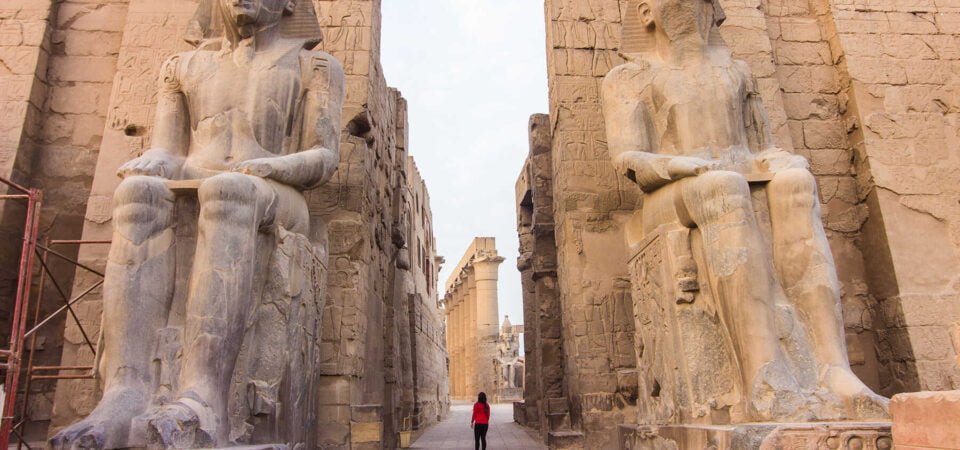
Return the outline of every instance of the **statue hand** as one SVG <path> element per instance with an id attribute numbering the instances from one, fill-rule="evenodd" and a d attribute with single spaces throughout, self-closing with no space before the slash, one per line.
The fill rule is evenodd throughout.
<path id="1" fill-rule="evenodd" d="M 778 148 L 763 151 L 759 156 L 759 160 L 766 164 L 768 171 L 773 172 L 782 171 L 787 169 L 796 168 L 809 170 L 809 162 L 803 156 L 790 153 Z"/>
<path id="2" fill-rule="evenodd" d="M 667 165 L 667 171 L 672 180 L 677 180 L 683 178 L 695 176 L 699 175 L 707 171 L 716 169 L 719 165 L 715 162 L 695 157 L 676 156 L 671 158 Z"/>
<path id="3" fill-rule="evenodd" d="M 145 152 L 140 156 L 129 161 L 121 166 L 117 172 L 117 176 L 121 178 L 125 178 L 136 175 L 149 176 L 154 176 L 169 179 L 173 177 L 177 171 L 179 165 L 176 158 L 167 151 L 162 149 L 152 149 Z"/>
<path id="4" fill-rule="evenodd" d="M 283 171 L 278 166 L 278 162 L 273 158 L 258 158 L 242 162 L 243 163 L 238 164 L 234 171 L 261 178 L 270 178 L 278 174 Z"/>

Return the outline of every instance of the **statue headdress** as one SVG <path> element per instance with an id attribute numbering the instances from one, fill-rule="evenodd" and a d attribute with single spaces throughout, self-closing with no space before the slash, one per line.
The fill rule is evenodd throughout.
<path id="1" fill-rule="evenodd" d="M 620 53 L 626 55 L 641 55 L 656 52 L 656 38 L 654 28 L 643 25 L 639 12 L 639 6 L 643 0 L 629 0 L 625 16 L 622 21 L 623 25 L 621 36 Z M 718 27 L 726 20 L 726 16 L 718 0 L 706 0 L 711 2 L 714 9 L 715 25 L 711 28 L 710 41 L 711 45 L 722 45 L 722 40 Z M 658 0 L 647 0 L 649 4 Z M 691 1 L 704 1 L 702 0 L 687 0 Z"/>
<path id="2" fill-rule="evenodd" d="M 297 0 L 294 12 L 288 16 L 283 17 L 279 24 L 281 36 L 288 39 L 295 39 L 304 41 L 304 48 L 313 48 L 322 41 L 322 33 L 312 0 Z M 188 25 L 185 35 L 185 40 L 192 45 L 199 46 L 207 40 L 214 39 L 221 37 L 223 30 L 222 16 L 218 14 L 216 0 L 201 0 L 197 10 Z"/>

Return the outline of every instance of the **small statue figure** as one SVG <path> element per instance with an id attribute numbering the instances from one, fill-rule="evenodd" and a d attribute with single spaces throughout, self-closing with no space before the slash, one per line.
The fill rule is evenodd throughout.
<path id="1" fill-rule="evenodd" d="M 203 0 L 193 24 L 191 40 L 199 49 L 171 56 L 162 66 L 151 149 L 120 167 L 118 174 L 123 180 L 114 193 L 113 234 L 103 293 L 103 348 L 99 366 L 104 395 L 89 417 L 59 432 L 50 442 L 53 448 L 126 448 L 134 417 L 144 417 L 151 444 L 166 447 L 215 447 L 229 444 L 228 393 L 250 312 L 255 308 L 258 274 L 271 254 L 277 227 L 309 237 L 311 223 L 303 192 L 328 181 L 338 167 L 343 83 L 343 70 L 333 56 L 313 50 L 320 40 L 320 28 L 309 0 L 298 6 L 296 0 Z M 189 279 L 178 387 L 169 401 L 151 410 L 151 355 L 158 344 L 156 331 L 168 325 L 174 295 L 176 267 L 174 221 L 175 186 L 194 185 L 199 206 L 197 242 Z"/>
<path id="2" fill-rule="evenodd" d="M 700 277 L 706 277 L 731 340 L 746 406 L 746 420 L 763 421 L 866 419 L 887 417 L 887 400 L 873 393 L 850 369 L 840 308 L 840 288 L 821 218 L 816 182 L 805 159 L 776 147 L 756 83 L 746 63 L 732 58 L 717 29 L 725 17 L 717 0 L 640 0 L 632 3 L 624 25 L 623 53 L 628 62 L 613 69 L 604 79 L 602 96 L 609 151 L 619 172 L 645 192 L 640 213 L 642 234 L 648 235 L 664 224 L 675 223 L 701 232 L 706 265 L 699 268 Z M 772 252 L 766 244 L 754 211 L 748 181 L 764 180 L 772 233 Z M 807 349 L 796 352 L 781 343 L 782 326 L 803 328 Z M 797 318 L 786 325 L 778 322 L 778 306 L 791 305 Z M 813 355 L 810 362 L 796 354 Z"/>

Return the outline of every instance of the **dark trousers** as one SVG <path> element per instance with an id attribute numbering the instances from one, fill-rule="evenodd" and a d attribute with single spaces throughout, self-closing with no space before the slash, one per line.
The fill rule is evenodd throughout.
<path id="1" fill-rule="evenodd" d="M 482 443 L 482 449 L 485 450 L 487 449 L 486 437 L 489 425 L 487 424 L 475 424 L 474 428 L 475 446 L 475 450 L 481 450 L 481 441 Z"/>

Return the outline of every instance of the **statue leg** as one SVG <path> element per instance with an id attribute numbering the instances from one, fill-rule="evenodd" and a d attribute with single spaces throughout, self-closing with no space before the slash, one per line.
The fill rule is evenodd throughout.
<path id="1" fill-rule="evenodd" d="M 254 281 L 258 258 L 258 244 L 262 225 L 272 219 L 272 208 L 277 196 L 264 180 L 236 173 L 228 173 L 211 177 L 203 182 L 198 191 L 200 210 L 197 245 L 187 303 L 179 399 L 152 413 L 149 422 L 150 441 L 171 448 L 210 447 L 226 444 L 229 427 L 227 421 L 227 398 L 248 315 L 254 308 Z"/>
<path id="2" fill-rule="evenodd" d="M 138 176 L 125 179 L 116 190 L 114 197 L 114 231 L 106 269 L 103 293 L 103 349 L 99 369 L 104 381 L 104 394 L 99 404 L 87 418 L 63 430 L 50 440 L 52 448 L 109 448 L 126 447 L 131 419 L 145 411 L 150 397 L 150 358 L 157 344 L 156 331 L 166 326 L 173 294 L 174 278 L 174 237 L 171 227 L 174 202 L 174 195 L 159 178 Z"/>
<path id="3" fill-rule="evenodd" d="M 206 179 L 199 188 L 200 217 L 198 224 L 198 239 L 187 303 L 183 358 L 179 384 L 179 399 L 151 413 L 148 432 L 152 443 L 170 448 L 195 448 L 227 445 L 229 431 L 227 409 L 229 391 L 249 314 L 255 310 L 260 267 L 270 256 L 274 238 L 264 229 L 274 224 L 296 233 L 307 234 L 309 230 L 307 207 L 302 194 L 290 187 L 256 177 L 233 173 L 225 173 Z"/>
<path id="4" fill-rule="evenodd" d="M 815 178 L 809 171 L 801 169 L 789 169 L 776 174 L 768 186 L 768 197 L 773 233 L 773 256 L 779 277 L 788 297 L 801 313 L 805 326 L 813 342 L 814 353 L 820 366 L 822 382 L 825 388 L 844 399 L 848 405 L 853 418 L 886 418 L 886 399 L 875 395 L 850 369 L 846 348 L 840 301 L 840 285 L 837 278 L 835 265 L 823 227 Z"/>
<path id="5" fill-rule="evenodd" d="M 743 392 L 754 420 L 775 420 L 802 419 L 806 413 L 805 401 L 796 380 L 789 370 L 780 347 L 776 324 L 776 297 L 782 295 L 773 272 L 773 267 L 753 211 L 749 187 L 744 177 L 736 172 L 712 171 L 683 182 L 681 192 L 684 208 L 681 217 L 686 216 L 701 230 L 709 280 L 722 311 L 725 323 L 730 332 L 742 372 Z"/>

